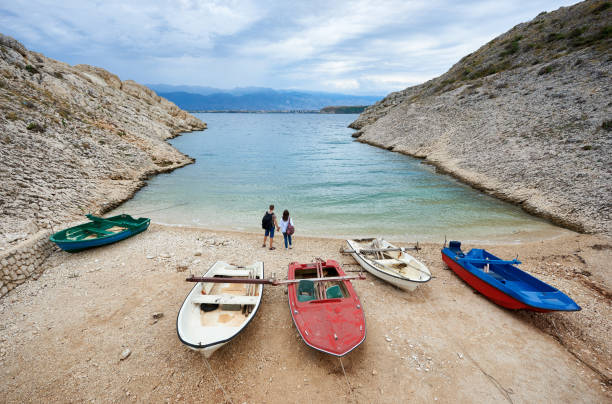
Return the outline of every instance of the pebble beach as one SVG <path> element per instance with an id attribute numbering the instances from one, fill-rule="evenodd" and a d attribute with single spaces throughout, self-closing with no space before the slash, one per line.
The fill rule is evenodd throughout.
<path id="1" fill-rule="evenodd" d="M 261 248 L 261 234 L 216 231 L 153 224 L 148 231 L 114 245 L 76 253 L 54 251 L 44 264 L 44 270 L 38 279 L 29 279 L 0 301 L 0 362 L 3 380 L 0 395 L 8 402 L 39 402 L 42 397 L 51 402 L 209 402 L 213 403 L 356 402 L 533 402 L 559 402 L 610 402 L 610 299 L 597 288 L 611 278 L 605 259 L 611 247 L 596 236 L 573 234 L 544 242 L 490 246 L 489 250 L 503 257 L 514 257 L 519 250 L 523 268 L 567 293 L 583 308 L 580 312 L 543 314 L 511 311 L 500 308 L 473 291 L 441 263 L 440 244 L 428 243 L 415 256 L 429 266 L 434 279 L 409 294 L 367 274 L 366 281 L 352 281 L 366 311 L 367 337 L 363 344 L 341 360 L 310 349 L 302 342 L 289 314 L 284 287 L 265 286 L 261 309 L 243 333 L 217 351 L 208 361 L 182 344 L 176 336 L 176 315 L 192 285 L 184 280 L 191 274 L 201 274 L 217 260 L 240 264 L 263 261 L 266 275 L 284 279 L 290 261 L 308 262 L 317 257 L 339 260 L 346 272 L 360 270 L 351 257 L 338 253 L 345 243 L 342 239 L 304 238 L 297 233 L 294 250 L 286 250 L 277 242 L 277 251 Z"/>

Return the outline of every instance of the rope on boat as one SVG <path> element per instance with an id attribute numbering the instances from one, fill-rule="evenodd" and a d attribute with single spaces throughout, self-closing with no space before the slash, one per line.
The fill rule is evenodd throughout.
<path id="1" fill-rule="evenodd" d="M 344 375 L 349 391 L 350 396 L 354 395 L 353 394 L 353 390 L 349 382 L 345 369 L 343 365 L 342 358 L 340 357 L 338 357 Z"/>
<path id="2" fill-rule="evenodd" d="M 213 376 L 223 393 L 224 394 L 225 402 L 229 402 L 229 403 L 233 404 L 233 402 L 225 390 L 217 377 L 213 371 L 209 363 L 207 358 L 203 358 L 209 370 Z"/>
<path id="3" fill-rule="evenodd" d="M 184 202 L 182 203 L 177 204 L 169 206 L 168 206 L 158 209 L 151 210 L 140 212 L 134 213 L 133 216 L 141 215 L 143 214 L 156 212 L 173 208 L 180 206 L 183 206 L 189 204 L 189 202 Z"/>

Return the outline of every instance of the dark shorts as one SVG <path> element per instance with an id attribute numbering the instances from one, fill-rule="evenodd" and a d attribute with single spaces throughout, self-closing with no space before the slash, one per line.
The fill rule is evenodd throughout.
<path id="1" fill-rule="evenodd" d="M 265 236 L 269 236 L 270 238 L 274 238 L 274 232 L 275 230 L 273 226 L 271 229 L 266 229 L 265 232 Z"/>

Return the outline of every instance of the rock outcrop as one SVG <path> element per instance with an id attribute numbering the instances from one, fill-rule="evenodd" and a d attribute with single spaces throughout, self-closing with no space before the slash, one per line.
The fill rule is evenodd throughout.
<path id="1" fill-rule="evenodd" d="M 169 171 L 193 161 L 169 145 L 165 140 L 184 132 L 205 129 L 207 125 L 156 94 L 151 90 L 132 81 L 122 81 L 115 75 L 101 68 L 85 65 L 71 66 L 28 50 L 15 39 L 0 34 L 0 184 L 0 249 L 8 250 L 30 235 L 49 228 L 54 224 L 74 220 L 89 212 L 103 213 L 128 198 L 144 184 L 143 180 L 152 174 Z"/>
<path id="2" fill-rule="evenodd" d="M 369 108 L 350 126 L 358 131 L 353 135 L 360 141 L 421 158 L 483 191 L 520 205 L 528 211 L 575 230 L 612 235 L 612 113 L 612 79 L 610 75 L 612 63 L 612 7 L 610 1 L 586 1 L 551 13 L 542 13 L 530 22 L 520 24 L 462 59 L 445 74 L 426 83 L 393 93 Z"/>

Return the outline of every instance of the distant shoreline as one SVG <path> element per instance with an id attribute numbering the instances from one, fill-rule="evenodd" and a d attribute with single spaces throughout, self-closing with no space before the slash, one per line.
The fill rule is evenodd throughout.
<path id="1" fill-rule="evenodd" d="M 277 113 L 280 114 L 317 114 L 330 115 L 330 113 L 322 112 L 319 110 L 186 110 L 187 112 L 192 113 L 238 113 L 261 114 Z M 337 112 L 334 114 L 352 114 L 357 115 L 357 113 L 351 113 Z"/>
<path id="2" fill-rule="evenodd" d="M 318 110 L 187 110 L 188 112 L 193 113 L 251 113 L 249 114 L 256 113 L 291 113 L 296 114 L 294 113 L 309 114 L 317 114 L 322 113 Z"/>

